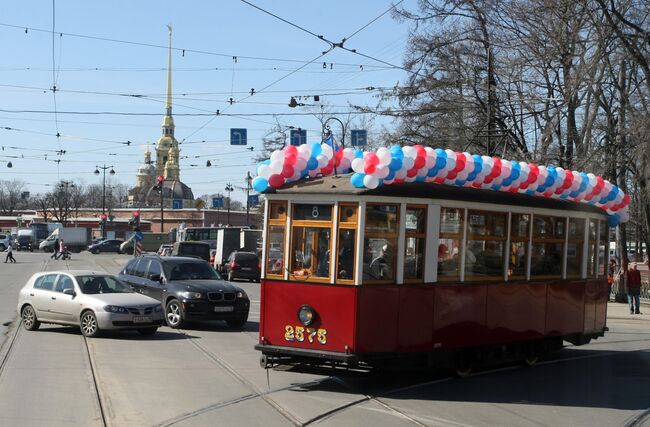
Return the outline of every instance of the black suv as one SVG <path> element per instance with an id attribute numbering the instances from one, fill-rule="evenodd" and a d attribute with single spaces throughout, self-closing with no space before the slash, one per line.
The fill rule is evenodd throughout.
<path id="1" fill-rule="evenodd" d="M 121 253 L 120 246 L 123 242 L 122 240 L 112 239 L 110 240 L 104 240 L 94 244 L 88 245 L 88 251 L 94 254 L 98 254 L 101 252 L 110 252 Z"/>
<path id="2" fill-rule="evenodd" d="M 227 282 L 205 261 L 196 258 L 148 255 L 132 259 L 119 274 L 119 278 L 128 284 L 136 291 L 161 301 L 165 309 L 165 318 L 168 326 L 180 329 L 187 320 L 224 320 L 232 328 L 242 328 L 247 321 L 250 304 L 248 296 L 242 289 Z"/>

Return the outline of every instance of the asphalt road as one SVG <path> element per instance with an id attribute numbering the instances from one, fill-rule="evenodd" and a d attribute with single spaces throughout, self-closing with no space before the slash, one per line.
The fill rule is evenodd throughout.
<path id="1" fill-rule="evenodd" d="M 294 425 L 371 426 L 585 426 L 650 425 L 650 314 L 629 317 L 625 305 L 610 304 L 607 336 L 582 347 L 569 346 L 531 369 L 515 363 L 486 368 L 464 379 L 454 378 L 444 371 L 415 371 L 359 373 L 324 370 L 305 373 L 287 369 L 263 370 L 258 365 L 259 354 L 252 349 L 257 340 L 259 313 L 259 284 L 240 283 L 252 299 L 252 312 L 244 331 L 235 333 L 219 322 L 191 325 L 191 329 L 175 330 L 164 327 L 153 337 L 144 337 L 135 332 L 115 333 L 87 341 L 77 329 L 44 325 L 35 333 L 18 328 L 16 309 L 18 291 L 33 272 L 44 270 L 90 268 L 116 273 L 129 258 L 121 255 L 74 254 L 69 262 L 50 260 L 46 253 L 15 253 L 18 264 L 3 264 L 0 285 L 0 381 L 0 426 L 279 426 Z"/>

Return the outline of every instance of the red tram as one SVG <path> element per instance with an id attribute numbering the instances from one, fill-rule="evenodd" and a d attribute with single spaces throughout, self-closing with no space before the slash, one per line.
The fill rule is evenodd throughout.
<path id="1" fill-rule="evenodd" d="M 563 340 L 579 345 L 601 336 L 606 329 L 607 289 L 606 275 L 608 232 L 607 213 L 591 204 L 431 182 L 409 182 L 363 189 L 352 185 L 349 174 L 300 180 L 266 191 L 259 342 L 254 348 L 262 352 L 262 366 L 291 363 L 358 366 L 373 365 L 406 357 L 418 357 L 429 363 L 454 360 L 458 373 L 467 372 L 475 361 L 504 350 L 533 364 L 542 353 L 562 347 Z"/>

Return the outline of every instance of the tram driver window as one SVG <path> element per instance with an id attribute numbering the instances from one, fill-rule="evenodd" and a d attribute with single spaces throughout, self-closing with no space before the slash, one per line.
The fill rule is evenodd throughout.
<path id="1" fill-rule="evenodd" d="M 366 208 L 366 215 L 363 264 L 363 276 L 364 282 L 386 282 L 393 281 L 395 277 L 395 265 L 399 218 L 399 214 L 398 205 L 390 204 L 368 204 Z"/>
<path id="2" fill-rule="evenodd" d="M 440 223 L 440 230 L 438 252 L 438 281 L 460 281 L 460 276 L 459 272 L 460 266 L 460 250 L 463 234 L 463 225 L 464 209 L 452 208 L 441 208 Z"/>
<path id="3" fill-rule="evenodd" d="M 295 204 L 291 232 L 290 271 L 293 278 L 300 278 L 330 279 L 330 257 L 332 209 L 332 205 Z"/>
<path id="4" fill-rule="evenodd" d="M 533 218 L 533 230 L 531 260 L 531 276 L 544 277 L 560 277 L 562 273 L 563 257 L 563 252 L 565 236 L 565 218 L 535 215 Z"/>

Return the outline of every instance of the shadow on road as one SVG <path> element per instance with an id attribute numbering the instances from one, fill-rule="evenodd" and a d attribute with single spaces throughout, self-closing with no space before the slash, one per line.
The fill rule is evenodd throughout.
<path id="1" fill-rule="evenodd" d="M 110 339 L 115 340 L 140 341 L 144 340 L 149 341 L 161 341 L 184 340 L 188 338 L 198 338 L 191 335 L 181 334 L 171 331 L 159 330 L 153 335 L 143 335 L 135 330 L 102 331 L 100 336 L 90 339 L 95 340 Z M 43 326 L 37 331 L 31 331 L 28 333 L 52 333 L 74 335 L 82 336 L 80 329 L 76 327 L 52 326 L 53 327 Z"/>

